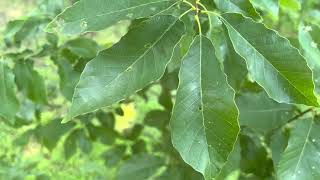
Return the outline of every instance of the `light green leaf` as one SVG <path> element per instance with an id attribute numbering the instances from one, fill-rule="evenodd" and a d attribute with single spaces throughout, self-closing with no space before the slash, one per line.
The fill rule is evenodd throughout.
<path id="1" fill-rule="evenodd" d="M 260 16 L 252 5 L 250 1 L 248 0 L 214 0 L 214 1 L 218 8 L 219 9 L 225 12 L 240 13 L 241 13 L 246 16 L 252 17 L 253 18 L 258 19 L 262 18 Z"/>
<path id="2" fill-rule="evenodd" d="M 316 91 L 319 96 L 320 94 L 320 51 L 318 46 L 320 42 L 320 28 L 316 26 L 309 25 L 305 26 L 306 25 L 301 24 L 299 28 L 299 41 L 302 48 L 304 52 L 304 56 L 305 56 L 308 63 L 314 74 L 314 80 L 316 87 Z"/>
<path id="3" fill-rule="evenodd" d="M 316 180 L 320 179 L 320 163 L 319 159 L 320 155 L 320 122 L 318 118 L 314 120 L 309 118 L 307 119 L 301 119 L 295 123 L 294 129 L 291 133 L 287 147 L 283 154 L 282 154 L 278 168 L 278 178 L 281 180 L 293 179 L 302 180 L 306 179 L 311 180 Z"/>
<path id="4" fill-rule="evenodd" d="M 220 64 L 215 55 L 213 44 L 210 40 L 203 36 L 197 36 L 194 40 L 187 54 L 182 63 L 180 74 L 180 82 L 174 107 L 171 120 L 172 140 L 174 146 L 178 151 L 186 163 L 192 166 L 194 169 L 203 174 L 206 179 L 211 179 L 217 176 L 232 150 L 238 134 L 239 128 L 237 120 L 238 112 L 234 100 L 234 92 L 227 82 L 225 74 L 221 70 Z"/>
<path id="5" fill-rule="evenodd" d="M 314 85 L 312 79 L 312 73 L 306 62 L 297 49 L 290 45 L 288 40 L 278 35 L 276 32 L 266 28 L 263 24 L 255 22 L 251 18 L 246 18 L 239 14 L 227 13 L 222 15 L 222 19 L 228 30 L 230 38 L 237 53 L 243 57 L 246 61 L 249 72 L 253 79 L 264 88 L 270 97 L 281 103 L 292 103 L 309 105 L 314 106 L 318 106 L 317 99 L 314 94 Z"/>
<path id="6" fill-rule="evenodd" d="M 79 82 L 75 90 L 71 109 L 66 120 L 69 120 L 74 117 L 81 114 L 93 111 L 102 107 L 108 106 L 129 96 L 154 81 L 159 79 L 164 73 L 167 65 L 171 58 L 174 49 L 176 45 L 180 40 L 184 32 L 184 24 L 176 18 L 171 16 L 156 16 L 147 21 L 142 22 L 141 24 L 130 30 L 126 36 L 117 44 L 111 48 L 100 52 L 98 56 L 88 63 L 82 74 Z"/>
<path id="7" fill-rule="evenodd" d="M 69 41 L 64 44 L 63 47 L 64 50 L 68 50 L 75 55 L 79 57 L 91 59 L 95 57 L 96 56 L 99 49 L 99 48 L 98 44 L 94 41 L 90 39 L 82 37 L 81 37 Z"/>
<path id="8" fill-rule="evenodd" d="M 294 111 L 294 105 L 282 104 L 278 103 L 268 97 L 266 93 L 262 91 L 258 93 L 244 93 L 237 97 L 237 105 L 240 111 L 240 125 L 247 126 L 259 132 L 266 133 L 271 130 L 283 125 L 291 118 L 295 116 Z"/>
<path id="9" fill-rule="evenodd" d="M 301 9 L 301 4 L 300 0 L 279 0 L 280 6 L 285 9 L 294 10 L 292 11 L 297 11 Z"/>
<path id="10" fill-rule="evenodd" d="M 16 97 L 15 93 L 14 75 L 10 69 L 3 63 L 5 62 L 0 61 L 0 100 L 1 104 L 0 113 L 0 117 L 2 117 L 11 122 L 13 122 L 15 114 L 18 112 L 19 108 L 19 103 Z"/>
<path id="11" fill-rule="evenodd" d="M 11 43 L 15 44 L 19 44 L 23 41 L 29 37 L 33 37 L 33 35 L 38 35 L 39 33 L 39 27 L 40 29 L 42 25 L 47 24 L 49 20 L 50 19 L 39 16 L 32 16 L 25 19 L 10 21 L 7 26 L 4 32 L 4 37 L 7 43 L 11 42 Z"/>
<path id="12" fill-rule="evenodd" d="M 131 20 L 133 19 L 151 16 L 164 10 L 175 4 L 178 0 L 119 0 L 115 1 L 111 0 L 81 0 L 69 8 L 68 8 L 59 15 L 48 25 L 47 30 L 51 32 L 54 31 L 59 31 L 66 34 L 74 35 L 89 31 L 96 31 L 101 30 L 110 26 L 121 20 Z"/>
<path id="13" fill-rule="evenodd" d="M 278 0 L 250 0 L 254 6 L 262 10 L 263 11 L 264 11 L 271 15 L 272 18 L 277 19 L 279 14 L 279 4 Z"/>
<path id="14" fill-rule="evenodd" d="M 129 180 L 127 179 L 134 180 L 141 180 L 148 179 L 154 175 L 159 169 L 160 167 L 164 165 L 164 160 L 157 156 L 152 155 L 148 154 L 141 154 L 133 156 L 122 165 L 119 169 L 117 175 L 117 180 Z"/>
<path id="15" fill-rule="evenodd" d="M 306 21 L 317 25 L 320 26 L 320 10 L 315 9 L 313 10 L 307 11 L 304 20 Z"/>

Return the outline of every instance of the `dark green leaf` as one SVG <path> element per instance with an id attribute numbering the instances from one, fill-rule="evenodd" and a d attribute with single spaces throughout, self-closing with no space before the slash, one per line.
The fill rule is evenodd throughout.
<path id="1" fill-rule="evenodd" d="M 73 35 L 78 34 L 89 31 L 96 31 L 101 30 L 112 25 L 121 20 L 130 20 L 138 18 L 147 17 L 155 14 L 166 9 L 171 6 L 177 2 L 176 0 L 119 0 L 115 1 L 97 0 L 94 1 L 90 0 L 81 0 L 69 8 L 64 11 L 53 20 L 48 26 L 48 31 L 59 31 L 63 33 Z"/>
<path id="2" fill-rule="evenodd" d="M 280 126 L 285 124 L 289 119 L 295 116 L 294 112 L 295 108 L 293 105 L 283 104 L 278 103 L 273 100 L 269 98 L 265 92 L 253 93 L 245 93 L 237 97 L 237 104 L 239 108 L 240 112 L 240 125 L 247 126 L 261 133 L 265 133 Z"/>
<path id="3" fill-rule="evenodd" d="M 172 55 L 174 47 L 179 41 L 184 32 L 184 24 L 175 18 L 170 16 L 157 16 L 145 21 L 135 28 L 132 28 L 128 34 L 117 44 L 111 48 L 100 52 L 97 57 L 88 63 L 75 90 L 72 105 L 68 115 L 65 120 L 69 120 L 78 115 L 92 111 L 105 106 L 108 106 L 129 96 L 138 90 L 146 86 L 150 83 L 160 78 L 164 73 L 166 67 Z"/>
<path id="4" fill-rule="evenodd" d="M 281 103 L 293 103 L 317 106 L 317 99 L 314 94 L 314 85 L 312 81 L 312 73 L 306 62 L 297 49 L 291 46 L 288 40 L 278 35 L 276 32 L 266 28 L 263 24 L 254 22 L 251 18 L 246 18 L 239 14 L 226 13 L 222 15 L 222 19 L 228 30 L 230 38 L 237 53 L 241 55 L 246 61 L 249 72 L 253 79 L 264 88 L 270 97 Z"/>
<path id="5" fill-rule="evenodd" d="M 177 96 L 172 115 L 171 123 L 172 135 L 172 140 L 174 147 L 178 150 L 184 161 L 191 165 L 194 169 L 202 173 L 206 179 L 211 179 L 217 176 L 232 150 L 238 134 L 239 130 L 237 119 L 238 112 L 234 100 L 234 92 L 231 87 L 227 84 L 226 76 L 222 71 L 219 62 L 215 56 L 214 47 L 210 40 L 202 36 L 197 36 L 193 42 L 187 54 L 182 63 L 179 76 L 180 80 Z"/>
<path id="6" fill-rule="evenodd" d="M 15 78 L 16 76 L 16 81 L 19 91 L 22 91 L 28 98 L 37 103 L 47 104 L 47 101 L 46 89 L 43 78 L 40 76 L 38 72 L 34 70 L 31 61 L 24 61 L 20 60 L 22 61 L 17 61 L 14 68 Z"/>
<path id="7" fill-rule="evenodd" d="M 134 180 L 139 180 L 148 179 L 153 176 L 164 163 L 164 160 L 157 156 L 146 154 L 141 154 L 133 156 L 122 165 L 119 169 L 117 175 L 117 180 L 129 180 L 127 179 Z"/>
<path id="8" fill-rule="evenodd" d="M 301 119 L 296 122 L 289 139 L 288 145 L 284 152 L 281 156 L 277 172 L 279 180 L 296 179 L 301 179 L 316 180 L 320 178 L 320 163 L 319 159 L 320 153 L 320 122 L 318 118 L 314 120 L 311 118 L 306 119 Z"/>

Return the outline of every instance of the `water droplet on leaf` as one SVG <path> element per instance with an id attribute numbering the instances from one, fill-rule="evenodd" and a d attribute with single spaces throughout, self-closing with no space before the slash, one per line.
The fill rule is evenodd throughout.
<path id="1" fill-rule="evenodd" d="M 86 21 L 82 20 L 84 21 L 81 21 L 80 26 L 82 29 L 87 29 L 87 25 L 88 26 Z"/>

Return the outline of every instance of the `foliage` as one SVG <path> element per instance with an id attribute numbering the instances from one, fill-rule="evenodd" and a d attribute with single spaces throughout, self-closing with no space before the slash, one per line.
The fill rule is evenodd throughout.
<path id="1" fill-rule="evenodd" d="M 201 179 L 315 179 L 320 179 L 320 137 L 319 133 L 320 51 L 317 45 L 320 41 L 320 3 L 315 0 L 221 0 L 81 0 L 76 2 L 42 0 L 34 12 L 22 18 L 8 22 L 2 36 L 0 68 L 0 99 L 2 103 L 0 108 L 1 130 L 0 161 L 0 179 L 146 179 L 196 180 Z M 107 38 L 116 34 L 116 38 Z"/>

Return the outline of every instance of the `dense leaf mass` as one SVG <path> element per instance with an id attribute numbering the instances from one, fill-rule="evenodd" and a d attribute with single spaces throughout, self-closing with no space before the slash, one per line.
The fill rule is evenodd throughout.
<path id="1" fill-rule="evenodd" d="M 316 0 L 99 0 L 38 0 L 36 10 L 19 19 L 10 21 L 1 32 L 0 63 L 0 179 L 50 179 L 185 180 L 227 180 L 247 179 L 320 180 L 320 112 L 319 108 L 320 86 L 320 2 Z"/>

